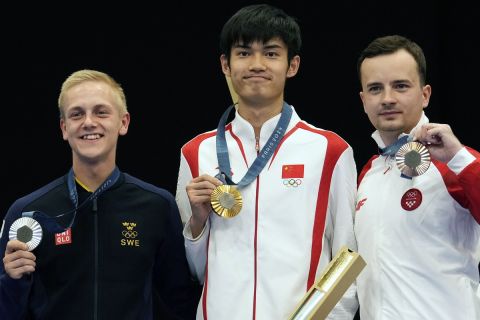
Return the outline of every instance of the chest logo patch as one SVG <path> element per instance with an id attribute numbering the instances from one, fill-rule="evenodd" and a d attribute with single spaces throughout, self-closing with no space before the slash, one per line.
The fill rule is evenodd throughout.
<path id="1" fill-rule="evenodd" d="M 408 190 L 407 190 L 401 199 L 401 205 L 404 210 L 408 211 L 412 211 L 419 207 L 422 201 L 422 193 L 417 189 L 413 188 Z"/>
<path id="2" fill-rule="evenodd" d="M 72 242 L 72 233 L 71 228 L 68 228 L 67 230 L 61 233 L 56 233 L 55 236 L 55 243 L 56 245 L 60 245 L 71 244 Z"/>
<path id="3" fill-rule="evenodd" d="M 137 225 L 136 223 L 132 222 L 123 222 L 122 225 L 124 229 L 122 231 L 122 238 L 120 242 L 121 246 L 126 246 L 139 247 L 140 245 L 140 241 L 141 240 L 137 239 L 138 233 L 135 229 Z"/>
<path id="4" fill-rule="evenodd" d="M 302 164 L 291 164 L 287 165 L 283 165 L 282 168 L 282 178 L 284 186 L 289 187 L 297 187 L 301 185 L 303 181 L 304 175 L 304 165 Z"/>

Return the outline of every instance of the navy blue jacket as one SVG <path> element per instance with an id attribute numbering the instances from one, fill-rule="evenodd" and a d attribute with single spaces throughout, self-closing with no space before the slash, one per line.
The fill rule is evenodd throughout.
<path id="1" fill-rule="evenodd" d="M 69 234 L 54 234 L 43 228 L 43 240 L 33 252 L 36 256 L 36 271 L 17 280 L 12 279 L 5 273 L 3 263 L 0 264 L 0 319 L 156 319 L 194 319 L 198 289 L 191 280 L 185 254 L 181 220 L 175 200 L 171 193 L 135 178 L 122 172 L 120 178 L 95 201 L 89 201 L 78 210 Z M 23 212 L 37 210 L 54 217 L 73 208 L 67 185 L 68 174 L 34 192 L 16 201 L 10 208 L 6 215 L 0 240 L 0 256 L 4 256 L 10 226 Z M 91 195 L 77 184 L 79 204 Z M 73 213 L 57 219 L 64 227 L 71 221 Z"/>

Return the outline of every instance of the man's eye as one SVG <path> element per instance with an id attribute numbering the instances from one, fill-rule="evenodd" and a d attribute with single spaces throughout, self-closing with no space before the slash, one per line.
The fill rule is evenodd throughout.
<path id="1" fill-rule="evenodd" d="M 71 113 L 69 116 L 69 118 L 76 119 L 80 118 L 82 114 L 79 112 L 73 112 L 75 113 Z"/>
<path id="2" fill-rule="evenodd" d="M 96 112 L 97 116 L 101 117 L 105 117 L 109 115 L 110 113 L 106 110 L 99 110 Z"/>

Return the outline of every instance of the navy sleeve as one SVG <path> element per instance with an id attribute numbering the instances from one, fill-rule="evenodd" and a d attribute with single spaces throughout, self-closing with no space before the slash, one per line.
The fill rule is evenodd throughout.
<path id="1" fill-rule="evenodd" d="M 165 214 L 168 214 L 167 224 L 165 227 L 165 237 L 163 242 L 157 253 L 154 271 L 154 275 L 155 287 L 161 298 L 160 303 L 164 303 L 168 309 L 175 314 L 174 319 L 195 319 L 196 311 L 201 291 L 201 286 L 191 278 L 185 253 L 184 240 L 182 233 L 182 224 L 179 212 L 178 207 L 173 196 L 169 194 L 168 199 L 168 207 Z M 158 318 L 165 318 L 165 314 Z"/>
<path id="2" fill-rule="evenodd" d="M 8 319 L 15 320 L 24 318 L 27 310 L 29 292 L 32 284 L 32 276 L 24 276 L 18 280 L 10 278 L 5 272 L 3 261 L 0 264 L 0 319 Z M 17 208 L 20 204 L 16 201 L 8 211 L 2 225 L 2 232 L 0 240 L 0 255 L 3 260 L 4 254 L 5 256 L 6 245 L 9 240 L 8 234 L 11 225 L 19 216 Z"/>

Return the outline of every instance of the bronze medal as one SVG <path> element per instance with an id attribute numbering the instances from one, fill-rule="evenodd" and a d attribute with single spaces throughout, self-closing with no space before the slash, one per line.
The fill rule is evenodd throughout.
<path id="1" fill-rule="evenodd" d="M 240 211 L 242 207 L 243 202 L 241 194 L 235 186 L 229 185 L 220 185 L 214 189 L 211 195 L 211 205 L 215 213 L 222 217 L 226 218 L 230 218 L 236 216 Z"/>
<path id="2" fill-rule="evenodd" d="M 21 217 L 13 222 L 10 228 L 9 233 L 9 239 L 11 240 L 16 239 L 27 244 L 28 250 L 29 252 L 36 248 L 41 241 L 43 233 L 40 225 L 35 219 L 28 217 Z"/>
<path id="3" fill-rule="evenodd" d="M 399 149 L 395 156 L 397 165 L 400 171 L 405 175 L 409 177 L 412 177 L 420 175 L 426 172 L 430 165 L 431 161 L 430 154 L 427 148 L 421 143 L 416 141 L 412 141 L 405 144 Z"/>

